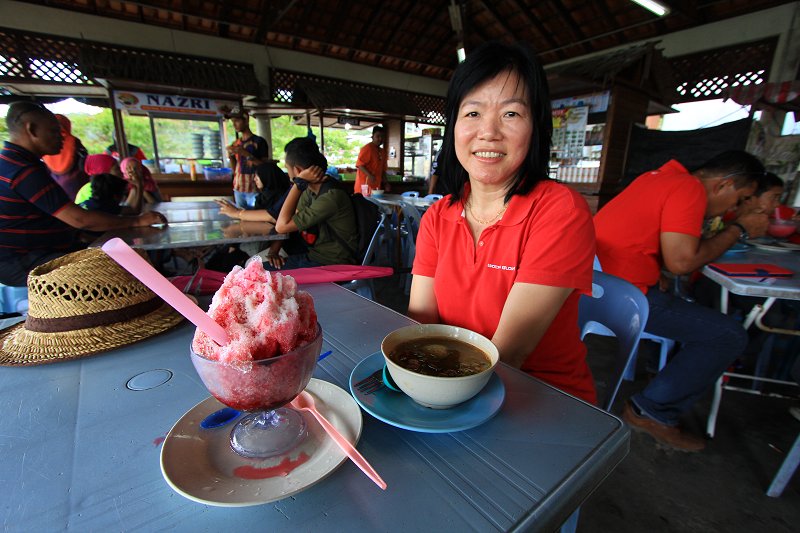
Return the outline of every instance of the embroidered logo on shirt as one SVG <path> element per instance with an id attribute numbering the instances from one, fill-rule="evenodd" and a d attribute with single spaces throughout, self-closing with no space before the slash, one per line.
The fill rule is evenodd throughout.
<path id="1" fill-rule="evenodd" d="M 487 267 L 490 268 L 499 270 L 512 271 L 516 271 L 516 266 L 497 265 L 489 263 L 488 262 Z"/>

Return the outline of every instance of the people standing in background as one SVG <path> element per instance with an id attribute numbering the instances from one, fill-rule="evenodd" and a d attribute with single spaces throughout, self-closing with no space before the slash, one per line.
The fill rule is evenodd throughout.
<path id="1" fill-rule="evenodd" d="M 147 158 L 141 148 L 129 142 L 127 145 L 128 152 L 128 156 L 134 157 L 139 160 L 142 161 L 146 160 Z M 122 158 L 118 150 L 116 138 L 114 142 L 106 148 L 105 153 L 106 154 L 111 156 L 118 161 Z"/>
<path id="2" fill-rule="evenodd" d="M 439 176 L 441 172 L 439 168 L 441 149 L 437 153 L 432 162 L 427 194 L 445 194 L 442 184 L 439 183 Z"/>
<path id="3" fill-rule="evenodd" d="M 266 140 L 250 131 L 248 113 L 239 106 L 235 106 L 225 117 L 231 119 L 236 133 L 240 135 L 227 149 L 233 174 L 233 191 L 235 203 L 238 207 L 245 209 L 253 209 L 258 192 L 254 180 L 258 166 L 269 161 L 268 154 L 269 149 Z"/>
<path id="4" fill-rule="evenodd" d="M 373 129 L 371 142 L 361 148 L 356 164 L 357 170 L 354 188 L 354 192 L 358 194 L 362 193 L 362 185 L 368 185 L 370 190 L 377 189 L 388 190 L 388 183 L 385 175 L 388 163 L 386 153 L 383 147 L 385 139 L 385 129 L 381 126 L 375 126 Z"/>
<path id="5" fill-rule="evenodd" d="M 157 203 L 163 201 L 160 191 L 157 184 L 148 169 L 135 157 L 128 157 L 121 161 L 120 166 L 123 176 L 129 183 L 128 188 L 129 193 L 136 181 L 141 180 L 143 187 L 143 201 L 148 204 Z"/>
<path id="6" fill-rule="evenodd" d="M 64 141 L 61 151 L 54 155 L 46 155 L 42 158 L 50 171 L 52 177 L 68 195 L 70 199 L 74 199 L 81 187 L 88 183 L 89 178 L 84 169 L 84 161 L 89 154 L 81 141 L 71 133 L 72 126 L 70 121 L 65 115 L 57 114 L 55 116 L 61 126 L 61 134 Z"/>

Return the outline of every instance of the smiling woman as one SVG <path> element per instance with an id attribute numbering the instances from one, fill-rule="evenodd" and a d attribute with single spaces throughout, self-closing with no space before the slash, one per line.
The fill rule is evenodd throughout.
<path id="1" fill-rule="evenodd" d="M 432 206 L 423 217 L 416 245 L 409 315 L 421 322 L 450 324 L 473 330 L 491 339 L 499 351 L 501 360 L 592 403 L 596 401 L 594 385 L 577 325 L 578 297 L 591 291 L 594 232 L 590 212 L 581 195 L 547 178 L 552 128 L 549 92 L 543 70 L 530 49 L 489 42 L 472 52 L 456 71 L 450 84 L 446 105 L 447 127 L 441 153 L 442 181 L 453 194 Z"/>

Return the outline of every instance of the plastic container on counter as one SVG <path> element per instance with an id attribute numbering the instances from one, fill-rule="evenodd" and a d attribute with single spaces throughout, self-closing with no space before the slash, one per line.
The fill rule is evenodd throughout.
<path id="1" fill-rule="evenodd" d="M 209 181 L 224 181 L 232 179 L 232 169 L 224 167 L 222 168 L 204 167 L 203 171 L 205 179 Z"/>

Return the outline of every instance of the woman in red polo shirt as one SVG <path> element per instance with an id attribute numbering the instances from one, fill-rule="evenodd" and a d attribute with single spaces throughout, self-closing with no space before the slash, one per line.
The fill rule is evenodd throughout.
<path id="1" fill-rule="evenodd" d="M 543 69 L 530 49 L 490 42 L 473 51 L 457 69 L 449 85 L 446 107 L 447 126 L 440 157 L 441 178 L 447 190 L 456 192 L 433 205 L 422 218 L 417 245 L 408 315 L 421 322 L 457 325 L 481 333 L 496 343 L 503 361 L 588 402 L 597 403 L 593 379 L 586 361 L 586 349 L 581 341 L 577 322 L 579 294 L 590 294 L 595 243 L 591 215 L 585 200 L 571 189 L 548 178 L 552 125 L 549 91 Z"/>

